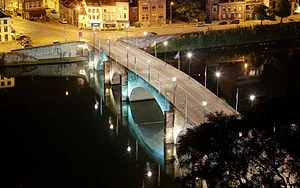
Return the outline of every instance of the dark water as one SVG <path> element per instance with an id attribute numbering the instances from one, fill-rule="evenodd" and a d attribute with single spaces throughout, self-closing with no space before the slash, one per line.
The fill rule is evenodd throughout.
<path id="1" fill-rule="evenodd" d="M 180 56 L 180 60 L 181 70 L 188 74 L 201 83 L 205 86 L 205 67 L 207 67 L 207 88 L 216 94 L 217 92 L 217 80 L 215 74 L 218 70 L 221 74 L 219 80 L 219 96 L 233 107 L 236 108 L 236 94 L 238 88 L 238 101 L 237 106 L 239 111 L 248 110 L 251 106 L 251 102 L 248 97 L 253 93 L 256 97 L 254 103 L 255 104 L 271 98 L 287 96 L 299 96 L 300 87 L 299 84 L 300 78 L 298 74 L 300 66 L 299 62 L 300 56 L 300 46 L 299 42 L 294 42 L 290 43 L 284 42 L 279 43 L 274 43 L 267 45 L 258 44 L 257 46 L 244 48 L 237 47 L 232 49 L 221 48 L 217 49 L 199 49 L 189 50 L 192 54 L 190 62 L 190 72 L 189 69 L 189 63 L 187 55 L 188 51 L 181 51 Z M 178 60 L 173 59 L 177 52 L 171 52 L 167 54 L 167 60 L 173 67 L 178 67 Z M 162 53 L 157 56 L 164 61 L 164 54 Z"/>
<path id="2" fill-rule="evenodd" d="M 2 134 L 2 170 L 4 174 L 1 179 L 10 186 L 4 187 L 73 187 L 171 187 L 175 187 L 173 178 L 165 173 L 163 165 L 149 155 L 149 152 L 145 151 L 126 120 L 115 114 L 112 109 L 107 107 L 112 105 L 103 104 L 101 109 L 95 109 L 95 103 L 100 97 L 94 89 L 90 87 L 89 83 L 78 77 L 67 77 L 63 75 L 58 77 L 15 76 L 14 87 L 0 89 L 1 103 L 0 107 Z M 133 108 L 145 106 L 152 106 L 152 110 L 158 107 L 155 101 L 148 101 L 143 104 L 136 103 Z M 148 177 L 147 172 L 152 171 L 152 176 Z M 128 145 L 132 148 L 130 152 L 127 151 Z M 105 101 L 111 100 L 107 95 Z"/>

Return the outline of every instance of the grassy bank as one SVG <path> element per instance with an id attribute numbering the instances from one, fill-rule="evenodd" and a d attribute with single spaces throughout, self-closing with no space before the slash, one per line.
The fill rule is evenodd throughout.
<path id="1" fill-rule="evenodd" d="M 203 31 L 199 32 L 192 33 L 180 35 L 168 41 L 168 51 L 188 50 L 206 48 L 213 48 L 233 46 L 238 46 L 247 44 L 251 44 L 263 42 L 279 41 L 286 40 L 294 40 L 300 38 L 300 22 L 295 22 L 291 23 L 287 23 L 268 25 L 257 25 L 250 27 L 241 27 L 231 28 L 224 30 L 214 30 L 210 29 L 204 33 Z M 157 46 L 157 52 L 163 52 L 166 50 L 162 43 Z M 148 50 L 150 51 L 154 51 L 153 47 Z"/>

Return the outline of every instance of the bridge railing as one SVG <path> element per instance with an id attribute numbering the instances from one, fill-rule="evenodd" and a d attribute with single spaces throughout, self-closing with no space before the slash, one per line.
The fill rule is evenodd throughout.
<path id="1" fill-rule="evenodd" d="M 231 107 L 198 82 L 184 73 L 174 67 L 155 57 L 150 54 L 146 53 L 142 50 L 128 46 L 121 42 L 117 42 L 111 45 L 110 41 L 104 41 L 100 43 L 105 53 L 118 62 L 134 72 L 146 80 L 169 100 L 175 107 L 191 124 L 198 125 L 205 121 L 205 113 L 221 111 L 227 114 L 237 114 L 237 112 Z M 207 106 L 203 106 L 203 101 L 207 102 Z"/>

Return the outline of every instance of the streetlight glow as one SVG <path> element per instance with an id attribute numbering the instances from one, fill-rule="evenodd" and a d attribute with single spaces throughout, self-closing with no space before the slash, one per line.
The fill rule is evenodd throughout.
<path id="1" fill-rule="evenodd" d="M 165 41 L 163 42 L 164 46 L 167 46 L 169 44 L 167 43 L 169 42 Z"/>
<path id="2" fill-rule="evenodd" d="M 202 104 L 205 108 L 207 105 L 207 101 L 202 101 Z"/>
<path id="3" fill-rule="evenodd" d="M 176 79 L 176 77 L 172 77 L 172 81 L 175 82 L 176 82 L 177 77 Z"/>
<path id="4" fill-rule="evenodd" d="M 216 72 L 216 77 L 219 78 L 221 74 L 220 72 Z"/>
<path id="5" fill-rule="evenodd" d="M 131 151 L 131 147 L 129 145 L 127 148 L 127 152 L 130 152 Z"/>
<path id="6" fill-rule="evenodd" d="M 190 58 L 192 57 L 192 53 L 190 52 L 189 51 L 187 55 L 189 59 Z"/>
<path id="7" fill-rule="evenodd" d="M 147 35 L 147 31 L 145 31 L 143 33 L 145 37 Z"/>
<path id="8" fill-rule="evenodd" d="M 249 95 L 251 96 L 249 97 L 252 102 L 255 98 L 255 95 L 251 94 L 253 95 Z"/>
<path id="9" fill-rule="evenodd" d="M 152 176 L 152 172 L 150 171 L 148 171 L 147 176 L 150 177 Z"/>

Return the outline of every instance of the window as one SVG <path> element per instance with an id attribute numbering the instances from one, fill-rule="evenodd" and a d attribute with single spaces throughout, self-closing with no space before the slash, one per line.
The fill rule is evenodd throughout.
<path id="1" fill-rule="evenodd" d="M 95 19 L 95 15 L 93 15 L 92 18 Z"/>
<path id="2" fill-rule="evenodd" d="M 97 17 L 98 21 L 99 19 L 99 14 Z"/>
<path id="3" fill-rule="evenodd" d="M 163 10 L 163 4 L 159 4 L 158 6 L 159 10 Z"/>
<path id="4" fill-rule="evenodd" d="M 226 11 L 226 8 L 224 7 L 221 9 L 224 11 Z"/>
<path id="5" fill-rule="evenodd" d="M 159 14 L 159 20 L 163 20 L 164 16 L 161 14 Z"/>
<path id="6" fill-rule="evenodd" d="M 106 9 L 102 10 L 105 12 L 106 12 Z"/>
<path id="7" fill-rule="evenodd" d="M 89 16 L 89 19 L 91 19 L 91 16 Z"/>
<path id="8" fill-rule="evenodd" d="M 145 18 L 144 14 L 143 16 L 142 14 L 142 20 L 146 19 Z"/>
<path id="9" fill-rule="evenodd" d="M 4 24 L 7 24 L 8 23 L 7 20 L 4 20 Z"/>
<path id="10" fill-rule="evenodd" d="M 8 26 L 4 26 L 4 32 L 8 32 Z"/>
<path id="11" fill-rule="evenodd" d="M 128 14 L 124 13 L 124 19 L 126 19 L 127 15 Z"/>
<path id="12" fill-rule="evenodd" d="M 99 9 L 97 9 L 96 12 L 99 13 Z"/>
<path id="13" fill-rule="evenodd" d="M 91 9 L 89 7 L 88 12 L 91 12 Z"/>
<path id="14" fill-rule="evenodd" d="M 241 14 L 238 14 L 238 18 L 241 18 Z"/>
<path id="15" fill-rule="evenodd" d="M 124 6 L 124 10 L 127 10 L 127 6 Z"/>
<path id="16" fill-rule="evenodd" d="M 231 18 L 231 14 L 229 12 L 228 17 L 229 18 Z"/>
<path id="17" fill-rule="evenodd" d="M 95 13 L 95 9 L 92 9 L 92 13 Z"/>
<path id="18" fill-rule="evenodd" d="M 215 12 L 217 12 L 217 9 L 215 8 L 212 10 Z"/>
<path id="19" fill-rule="evenodd" d="M 156 6 L 154 5 L 152 5 L 152 10 L 155 11 L 156 10 Z"/>
<path id="20" fill-rule="evenodd" d="M 143 5 L 142 8 L 143 11 L 148 11 L 148 5 Z"/>
<path id="21" fill-rule="evenodd" d="M 10 86 L 11 85 L 11 81 L 7 81 L 7 85 Z"/>
<path id="22" fill-rule="evenodd" d="M 5 34 L 5 41 L 8 41 L 8 34 Z"/>
<path id="23" fill-rule="evenodd" d="M 239 5 L 238 10 L 241 11 L 242 9 L 241 5 L 240 7 Z"/>
<path id="24" fill-rule="evenodd" d="M 231 9 L 230 5 L 228 8 L 227 6 L 228 11 L 232 10 Z"/>
<path id="25" fill-rule="evenodd" d="M 226 18 L 226 14 L 224 14 L 221 16 L 225 19 Z"/>
<path id="26" fill-rule="evenodd" d="M 0 43 L 2 40 L 2 36 L 0 34 Z"/>
<path id="27" fill-rule="evenodd" d="M 236 11 L 236 7 L 234 5 L 234 11 Z"/>
<path id="28" fill-rule="evenodd" d="M 147 13 L 146 18 L 146 20 L 149 20 L 149 15 Z"/>

